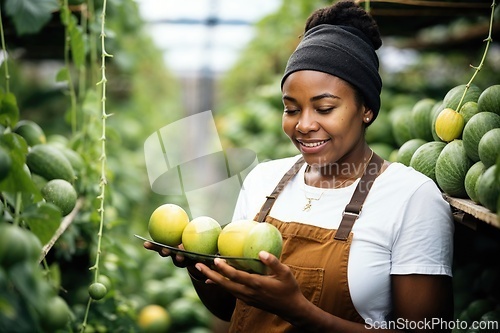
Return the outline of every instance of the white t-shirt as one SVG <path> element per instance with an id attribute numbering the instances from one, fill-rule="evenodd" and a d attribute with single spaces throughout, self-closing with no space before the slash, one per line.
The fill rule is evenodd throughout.
<path id="1" fill-rule="evenodd" d="M 348 278 L 352 301 L 358 312 L 364 319 L 379 322 L 386 320 L 391 311 L 390 274 L 430 274 L 451 275 L 454 224 L 449 204 L 444 200 L 440 191 L 432 180 L 411 168 L 399 163 L 392 163 L 375 181 L 365 201 L 361 213 L 352 230 L 354 235 L 348 265 Z M 299 172 L 287 185 L 277 199 L 269 215 L 285 222 L 301 222 L 329 229 L 338 228 L 345 207 L 351 198 L 359 179 L 348 187 L 336 189 L 317 188 L 305 185 L 304 180 L 305 163 Z M 254 168 L 245 179 L 235 210 L 233 220 L 244 219 L 253 219 L 266 199 L 286 172 L 300 156 L 261 163 Z M 310 211 L 302 211 L 307 202 L 306 195 L 320 200 L 313 200 Z"/>

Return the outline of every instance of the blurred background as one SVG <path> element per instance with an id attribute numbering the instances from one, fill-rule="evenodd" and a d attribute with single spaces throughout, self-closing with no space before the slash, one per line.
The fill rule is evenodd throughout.
<path id="1" fill-rule="evenodd" d="M 184 270 L 175 269 L 170 261 L 143 249 L 135 234 L 147 237 L 147 223 L 154 208 L 166 202 L 187 206 L 184 195 L 161 195 L 152 190 L 145 161 L 144 142 L 164 126 L 211 109 L 222 149 L 241 148 L 254 152 L 259 161 L 296 155 L 295 149 L 281 130 L 282 101 L 279 82 L 288 57 L 297 45 L 306 19 L 312 11 L 332 3 L 324 0 L 254 0 L 106 0 L 1 0 L 3 41 L 0 72 L 3 104 L 1 129 L 4 136 L 11 132 L 19 121 L 31 121 L 41 128 L 43 137 L 24 147 L 10 147 L 12 156 L 24 156 L 36 143 L 68 148 L 80 156 L 78 178 L 74 185 L 81 200 L 74 213 L 68 216 L 45 216 L 37 210 L 41 200 L 35 188 L 43 185 L 43 180 L 34 180 L 31 186 L 20 173 L 26 158 L 20 157 L 15 174 L 21 189 L 4 180 L 0 185 L 3 200 L 1 224 L 15 221 L 24 227 L 35 230 L 29 212 L 37 212 L 37 222 L 46 226 L 37 235 L 43 245 L 54 240 L 36 268 L 11 269 L 4 266 L 0 272 L 0 332 L 79 331 L 85 321 L 87 332 L 146 332 L 147 318 L 157 318 L 162 325 L 156 332 L 223 332 L 218 323 L 200 303 Z M 381 62 L 380 71 L 384 82 L 381 114 L 366 134 L 370 145 L 382 157 L 393 160 L 399 148 L 412 137 L 408 128 L 411 118 L 392 115 L 408 112 L 422 99 L 431 99 L 437 104 L 454 87 L 467 84 L 474 75 L 474 66 L 482 65 L 473 82 L 481 90 L 500 83 L 500 15 L 497 7 L 495 21 L 491 21 L 492 1 L 401 1 L 360 2 L 377 20 L 385 43 L 378 52 Z M 498 255 L 498 228 L 485 224 L 473 229 L 457 225 L 456 317 L 471 320 L 498 308 L 499 266 L 486 260 L 484 253 Z M 65 301 L 71 311 L 71 320 L 54 329 L 47 329 L 40 311 L 32 311 L 33 299 L 43 297 L 47 285 Z M 104 299 L 89 304 L 88 286 L 95 278 L 94 271 L 88 269 L 96 263 L 107 280 L 108 292 Z M 104 172 L 102 168 L 103 127 L 106 131 Z M 100 198 L 103 173 L 106 177 L 104 201 Z M 194 129 L 197 140 L 203 140 L 206 132 Z M 62 222 L 67 224 L 62 233 L 56 236 Z M 486 37 L 493 37 L 486 54 Z M 110 117 L 103 121 L 103 104 Z M 102 58 L 103 45 L 110 57 Z M 152 304 L 160 306 L 161 310 L 148 308 Z M 13 96 L 15 103 L 11 104 L 6 96 Z M 101 89 L 104 74 L 106 91 Z"/>

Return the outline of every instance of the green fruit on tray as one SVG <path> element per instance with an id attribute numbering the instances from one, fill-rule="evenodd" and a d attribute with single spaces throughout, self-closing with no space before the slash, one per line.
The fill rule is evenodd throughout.
<path id="1" fill-rule="evenodd" d="M 217 243 L 219 235 L 222 229 L 219 223 L 213 218 L 206 216 L 201 216 L 195 218 L 187 224 L 182 233 L 182 243 L 186 251 L 204 254 L 215 255 L 218 251 Z"/>
<path id="2" fill-rule="evenodd" d="M 189 222 L 189 216 L 183 208 L 174 204 L 163 204 L 155 209 L 151 215 L 149 220 L 148 229 L 150 235 L 153 240 L 160 243 L 171 246 L 178 246 L 182 241 L 182 232 Z"/>
<path id="3" fill-rule="evenodd" d="M 254 258 L 258 259 L 259 251 L 266 251 L 272 254 L 278 258 L 281 256 L 283 241 L 280 231 L 272 224 L 265 222 L 261 222 L 252 228 L 246 237 L 243 248 L 243 256 L 247 258 Z"/>

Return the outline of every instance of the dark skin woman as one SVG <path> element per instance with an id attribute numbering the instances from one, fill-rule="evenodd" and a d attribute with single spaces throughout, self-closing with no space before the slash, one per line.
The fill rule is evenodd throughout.
<path id="1" fill-rule="evenodd" d="M 453 317 L 453 299 L 451 273 L 453 222 L 450 209 L 431 180 L 400 164 L 384 161 L 374 154 L 365 140 L 365 130 L 377 117 L 380 107 L 381 80 L 378 75 L 378 59 L 374 51 L 382 45 L 375 21 L 362 9 L 350 1 L 343 1 L 314 12 L 307 21 L 304 37 L 289 61 L 282 82 L 282 96 L 284 107 L 282 129 L 301 153 L 294 157 L 264 163 L 247 177 L 235 211 L 234 219 L 250 218 L 273 224 L 283 233 L 284 247 L 280 259 L 263 250 L 258 256 L 270 274 L 260 275 L 238 270 L 221 259 L 215 259 L 213 267 L 191 261 L 178 254 L 174 255 L 167 249 L 145 242 L 145 247 L 173 260 L 177 267 L 186 267 L 201 300 L 214 315 L 230 323 L 229 332 L 362 332 L 379 329 L 391 332 L 429 332 L 448 331 Z M 294 169 L 292 177 L 286 181 L 270 211 L 262 212 L 261 205 L 288 169 Z M 350 213 L 350 198 L 360 198 L 359 212 Z M 344 237 L 340 236 L 340 230 L 346 231 Z"/>

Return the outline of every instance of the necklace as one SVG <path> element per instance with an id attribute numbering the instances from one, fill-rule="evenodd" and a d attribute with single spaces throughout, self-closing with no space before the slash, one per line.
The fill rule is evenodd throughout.
<path id="1" fill-rule="evenodd" d="M 307 201 L 307 202 L 303 208 L 302 210 L 306 212 L 310 211 L 312 206 L 312 202 L 313 200 L 316 201 L 320 200 L 322 196 L 325 192 L 326 191 L 321 192 L 318 198 L 309 197 L 308 198 L 307 193 L 304 186 L 304 195 Z"/>
<path id="2" fill-rule="evenodd" d="M 316 198 L 312 197 L 308 197 L 304 185 L 304 195 L 307 201 L 305 205 L 302 210 L 306 212 L 310 212 L 312 205 L 312 201 L 319 201 L 326 190 L 320 193 L 320 195 Z M 353 176 L 355 177 L 350 177 L 341 182 L 338 186 L 334 186 L 334 188 L 338 188 L 343 186 L 347 181 L 357 178 L 357 175 Z M 371 149 L 371 154 L 369 158 L 367 163 L 365 163 L 362 174 L 364 174 L 365 173 L 368 166 L 369 162 L 372 158 L 374 153 Z M 306 172 L 310 169 L 310 165 L 309 164 L 306 168 L 305 172 Z"/>
<path id="3" fill-rule="evenodd" d="M 358 175 L 354 175 L 356 176 L 350 177 L 348 178 L 343 181 L 338 185 L 334 186 L 334 188 L 339 188 L 343 186 L 347 181 L 358 178 Z M 365 173 L 369 163 L 373 156 L 374 152 L 375 151 L 371 150 L 371 153 L 367 163 L 365 163 L 363 170 L 364 171 L 360 174 L 362 175 Z"/>

